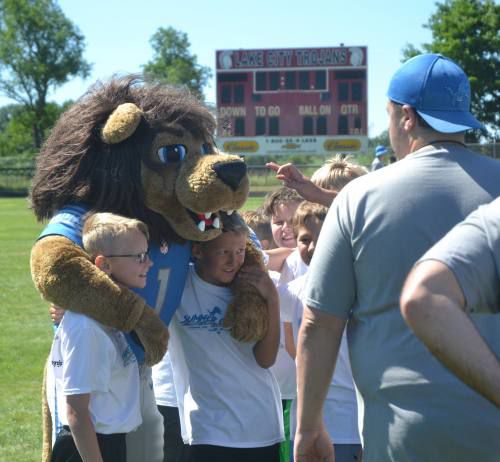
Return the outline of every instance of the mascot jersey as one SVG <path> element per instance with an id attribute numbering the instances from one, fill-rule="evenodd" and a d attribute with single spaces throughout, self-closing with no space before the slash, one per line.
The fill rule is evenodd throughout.
<path id="1" fill-rule="evenodd" d="M 180 302 L 186 279 L 191 252 L 191 246 L 189 242 L 183 244 L 162 245 L 152 244 L 149 249 L 149 255 L 153 264 L 148 273 L 147 283 L 144 289 L 132 289 L 144 299 L 146 303 L 157 311 L 164 323 L 168 325 Z M 58 235 L 66 237 L 79 246 L 83 247 L 82 237 L 83 217 L 89 209 L 80 205 L 70 205 L 62 209 L 55 214 L 40 235 L 39 239 L 51 235 Z M 144 352 L 135 335 L 127 334 L 128 341 L 140 363 L 144 362 Z"/>

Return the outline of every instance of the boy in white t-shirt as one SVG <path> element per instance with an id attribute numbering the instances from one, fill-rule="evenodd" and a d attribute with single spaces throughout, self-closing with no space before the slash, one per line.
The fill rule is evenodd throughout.
<path id="1" fill-rule="evenodd" d="M 361 447 L 357 421 L 357 407 L 355 389 L 348 354 L 347 343 L 344 332 L 335 369 L 323 410 L 323 417 L 326 429 L 334 442 L 335 462 L 347 462 L 361 460 Z M 294 218 L 294 232 L 296 236 L 298 251 L 304 264 L 309 266 L 314 253 L 315 246 L 328 210 L 326 207 L 309 202 L 302 202 L 296 211 Z M 303 292 L 307 275 L 305 274 L 283 286 L 279 286 L 280 299 L 282 308 L 282 314 L 285 326 L 285 346 L 291 357 L 295 360 L 296 352 L 296 344 L 303 311 Z M 291 435 L 295 433 L 296 413 L 296 400 L 293 401 L 291 416 Z"/>
<path id="2" fill-rule="evenodd" d="M 278 179 L 284 180 L 285 184 L 291 187 L 283 187 L 276 191 L 267 198 L 263 207 L 274 223 L 273 228 L 273 235 L 278 246 L 295 247 L 296 243 L 296 237 L 293 228 L 294 215 L 303 197 L 328 206 L 336 195 L 347 183 L 356 178 L 367 173 L 365 168 L 350 162 L 348 157 L 340 154 L 326 161 L 313 175 L 311 179 L 305 178 L 293 164 L 287 164 L 281 167 L 273 163 L 267 165 L 274 170 L 279 170 Z M 290 445 L 288 440 L 289 430 L 289 412 L 292 400 L 296 395 L 296 375 L 295 364 L 286 353 L 283 340 L 285 336 L 284 327 L 282 322 L 280 348 L 276 364 L 273 370 L 276 374 L 282 392 L 284 413 L 285 431 L 287 442 L 282 445 L 282 462 L 289 460 Z M 275 255 L 272 265 L 273 269 L 279 269 L 278 285 L 283 285 L 305 274 L 307 270 L 307 266 L 303 261 L 297 249 L 288 255 L 282 252 Z M 287 301 L 281 300 L 280 305 L 282 312 Z"/>
<path id="3" fill-rule="evenodd" d="M 270 271 L 270 275 L 277 286 L 291 281 L 305 272 L 307 268 L 302 262 L 296 248 L 296 241 L 293 231 L 293 218 L 296 210 L 303 199 L 296 191 L 287 187 L 282 187 L 269 194 L 264 201 L 262 208 L 264 215 L 270 219 L 272 235 L 275 246 L 282 249 L 286 248 L 290 249 L 290 253 L 282 253 L 283 259 L 279 265 L 279 271 Z M 296 373 L 295 364 L 285 350 L 284 337 L 284 324 L 280 322 L 280 344 L 276 361 L 272 370 L 279 384 L 282 402 L 285 440 L 281 445 L 280 452 L 280 462 L 289 462 L 291 450 L 290 439 L 290 409 L 292 402 L 296 395 Z M 274 261 L 280 260 L 279 256 Z M 269 267 L 274 268 L 273 263 Z"/>
<path id="4" fill-rule="evenodd" d="M 139 372 L 136 359 L 122 332 L 106 327 L 86 316 L 67 310 L 55 334 L 48 365 L 47 380 L 48 389 L 55 389 L 56 400 L 49 400 L 52 415 L 57 417 L 64 427 L 57 435 L 52 452 L 52 462 L 75 462 L 79 461 L 106 462 L 126 462 L 126 447 L 125 436 L 141 424 L 141 414 L 139 400 Z M 145 286 L 147 273 L 152 264 L 148 256 L 148 228 L 143 222 L 108 213 L 99 213 L 88 216 L 83 228 L 83 244 L 96 266 L 120 284 L 130 288 L 141 288 Z"/>
<path id="5" fill-rule="evenodd" d="M 258 268 L 251 268 L 239 271 L 244 261 L 248 228 L 239 215 L 235 213 L 229 216 L 221 213 L 223 233 L 211 242 L 193 243 L 192 254 L 196 261 L 190 268 L 180 306 L 173 317 L 170 329 L 170 352 L 181 420 L 181 426 L 184 442 L 190 445 L 183 460 L 187 462 L 214 461 L 248 461 L 277 462 L 279 458 L 279 444 L 283 439 L 280 396 L 278 385 L 269 368 L 275 361 L 279 340 L 279 301 L 276 289 L 266 272 Z M 232 295 L 228 286 L 236 277 L 243 278 L 256 287 L 268 304 L 269 314 L 269 328 L 264 338 L 256 343 L 243 343 L 232 338 L 229 331 L 223 327 L 223 320 Z"/>

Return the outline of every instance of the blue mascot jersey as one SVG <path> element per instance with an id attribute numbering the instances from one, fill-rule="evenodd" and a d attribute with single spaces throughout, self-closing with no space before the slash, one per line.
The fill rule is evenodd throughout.
<path id="1" fill-rule="evenodd" d="M 131 289 L 145 299 L 148 305 L 156 310 L 165 324 L 168 325 L 180 302 L 186 279 L 191 252 L 191 246 L 189 242 L 182 245 L 174 244 L 167 246 L 150 245 L 149 250 L 150 258 L 153 264 L 148 273 L 146 287 L 142 289 Z M 58 235 L 66 237 L 79 246 L 83 247 L 82 238 L 83 216 L 87 213 L 88 209 L 82 206 L 70 205 L 57 212 L 47 225 L 40 235 L 39 239 L 51 235 Z M 127 334 L 128 340 L 139 362 L 144 362 L 144 350 L 136 340 L 134 334 Z"/>

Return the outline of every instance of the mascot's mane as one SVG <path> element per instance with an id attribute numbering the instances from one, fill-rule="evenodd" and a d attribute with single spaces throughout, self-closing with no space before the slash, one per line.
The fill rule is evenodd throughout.
<path id="1" fill-rule="evenodd" d="M 188 91 L 164 85 L 144 83 L 138 76 L 114 77 L 106 84 L 98 82 L 60 117 L 38 156 L 30 197 L 31 206 L 38 220 L 50 218 L 57 210 L 68 204 L 81 203 L 86 204 L 94 211 L 106 211 L 134 217 L 143 221 L 149 226 L 152 240 L 181 241 L 162 216 L 145 207 L 141 176 L 141 159 L 145 159 L 151 147 L 154 136 L 168 124 L 179 126 L 198 138 L 212 142 L 215 128 L 215 120 L 207 109 Z M 131 137 L 117 144 L 107 144 L 102 141 L 101 130 L 111 113 L 122 103 L 134 103 L 143 113 L 142 121 Z"/>

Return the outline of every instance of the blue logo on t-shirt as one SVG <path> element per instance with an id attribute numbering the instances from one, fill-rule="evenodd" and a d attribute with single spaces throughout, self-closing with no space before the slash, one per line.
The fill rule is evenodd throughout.
<path id="1" fill-rule="evenodd" d="M 210 332 L 215 332 L 219 334 L 226 329 L 222 326 L 224 317 L 223 317 L 221 308 L 216 306 L 211 310 L 207 310 L 207 314 L 197 314 L 189 315 L 185 314 L 182 321 L 179 323 L 184 327 L 200 329 L 206 329 Z"/>
<path id="2" fill-rule="evenodd" d="M 137 362 L 136 358 L 130 346 L 128 344 L 127 346 L 121 353 L 122 360 L 123 362 L 123 366 L 126 367 L 131 364 Z"/>

